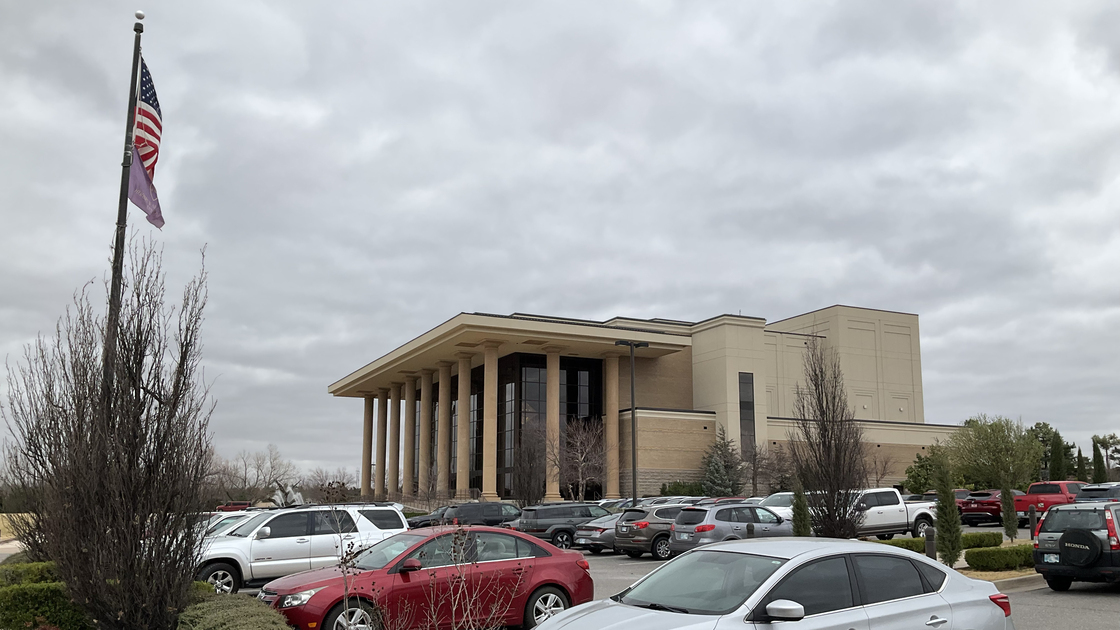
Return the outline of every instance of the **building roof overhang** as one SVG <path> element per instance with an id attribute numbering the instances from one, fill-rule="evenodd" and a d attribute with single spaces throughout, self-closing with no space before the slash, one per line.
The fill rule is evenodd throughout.
<path id="1" fill-rule="evenodd" d="M 617 346 L 615 342 L 621 340 L 645 342 L 649 346 L 636 350 L 636 356 L 654 358 L 677 352 L 691 346 L 691 336 L 679 332 L 632 326 L 621 326 L 590 321 L 541 317 L 517 314 L 506 316 L 477 313 L 462 313 L 328 386 L 328 394 L 344 397 L 362 397 L 375 394 L 381 389 L 412 376 L 418 377 L 424 369 L 437 369 L 440 361 L 455 361 L 459 353 L 473 353 L 472 366 L 482 364 L 482 349 L 489 343 L 497 344 L 499 356 L 520 352 L 542 354 L 553 348 L 559 349 L 561 356 L 600 358 L 612 354 L 629 353 L 628 348 Z"/>

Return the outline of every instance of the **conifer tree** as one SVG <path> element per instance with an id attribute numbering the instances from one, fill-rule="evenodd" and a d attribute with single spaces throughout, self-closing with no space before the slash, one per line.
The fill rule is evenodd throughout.
<path id="1" fill-rule="evenodd" d="M 962 542 L 960 516 L 953 489 L 953 478 L 949 461 L 947 457 L 935 457 L 934 479 L 938 498 L 936 509 L 937 526 L 935 542 L 938 556 L 943 563 L 951 568 L 959 559 L 962 552 Z"/>
<path id="2" fill-rule="evenodd" d="M 811 526 L 811 520 L 807 500 L 800 484 L 795 487 L 792 509 L 793 511 L 793 536 L 807 537 L 812 535 Z"/>
<path id="3" fill-rule="evenodd" d="M 1068 474 L 1065 455 L 1066 451 L 1065 444 L 1059 432 L 1054 431 L 1051 437 L 1050 448 L 1050 479 L 1053 481 L 1060 481 L 1065 480 Z"/>
<path id="4" fill-rule="evenodd" d="M 1087 469 L 1086 459 L 1083 455 L 1080 446 L 1077 452 L 1077 459 L 1076 476 L 1079 481 L 1084 482 L 1088 482 L 1089 479 Z"/>
<path id="5" fill-rule="evenodd" d="M 1016 539 L 1018 532 L 1018 516 L 1015 509 L 1014 496 L 1009 483 L 1005 481 L 1002 485 L 1001 490 L 1001 516 L 1005 535 L 1012 541 Z"/>
<path id="6" fill-rule="evenodd" d="M 1108 481 L 1108 476 L 1103 457 L 1099 444 L 1094 439 L 1093 446 L 1093 464 L 1092 483 L 1104 483 Z"/>
<path id="7" fill-rule="evenodd" d="M 709 448 L 703 459 L 704 476 L 702 482 L 705 494 L 715 497 L 722 496 L 737 496 L 743 489 L 743 462 L 733 440 L 728 439 L 724 429 L 721 425 L 717 430 L 716 440 Z"/>

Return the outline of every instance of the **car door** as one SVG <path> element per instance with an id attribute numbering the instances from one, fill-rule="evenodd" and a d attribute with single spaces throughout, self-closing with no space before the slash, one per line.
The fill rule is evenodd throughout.
<path id="1" fill-rule="evenodd" d="M 280 577 L 310 569 L 310 512 L 296 512 L 278 515 L 265 523 L 258 533 L 265 527 L 269 528 L 269 536 L 263 539 L 255 538 L 250 542 L 250 554 L 252 574 L 253 579 Z"/>
<path id="2" fill-rule="evenodd" d="M 319 568 L 337 564 L 343 554 L 353 554 L 360 550 L 360 541 L 358 537 L 356 524 L 348 511 L 343 509 L 318 510 L 313 513 L 313 527 L 310 546 L 310 568 Z"/>
<path id="3" fill-rule="evenodd" d="M 855 554 L 851 556 L 862 595 L 862 600 L 868 618 L 870 630 L 900 630 L 921 627 L 931 628 L 935 630 L 948 630 L 952 628 L 952 610 L 946 601 L 936 592 L 928 592 L 917 568 L 908 558 L 882 554 Z"/>
<path id="4" fill-rule="evenodd" d="M 506 503 L 501 503 L 502 511 L 502 522 L 505 523 L 515 520 L 520 517 L 521 511 L 516 507 Z"/>
<path id="5" fill-rule="evenodd" d="M 784 630 L 869 630 L 868 618 L 851 581 L 848 561 L 845 556 L 834 556 L 812 561 L 794 570 L 784 578 L 762 599 L 749 618 L 759 628 L 780 628 Z M 769 624 L 765 615 L 766 605 L 777 600 L 790 600 L 804 607 L 805 617 L 798 621 L 783 621 Z"/>
<path id="6" fill-rule="evenodd" d="M 466 562 L 466 532 L 461 530 L 456 532 L 442 535 L 425 543 L 403 558 L 399 559 L 391 571 L 394 575 L 392 586 L 388 591 L 376 595 L 388 611 L 391 619 L 395 619 L 401 627 L 446 628 L 451 627 L 451 613 L 461 614 L 465 597 L 465 580 L 469 575 L 469 566 Z M 420 561 L 421 569 L 407 572 L 399 571 L 404 561 L 414 559 Z"/>
<path id="7" fill-rule="evenodd" d="M 735 513 L 738 508 L 732 507 L 724 507 L 716 510 L 712 520 L 715 526 L 714 533 L 711 537 L 720 540 L 724 540 L 738 538 L 742 538 L 744 533 L 743 528 L 743 524 L 739 523 Z"/>
<path id="8" fill-rule="evenodd" d="M 521 619 L 532 577 L 533 555 L 529 544 L 510 535 L 493 532 L 473 532 L 474 539 L 475 561 L 471 566 L 472 591 L 470 595 L 479 617 L 473 620 L 476 627 L 499 627 L 509 625 L 521 625 Z"/>
<path id="9" fill-rule="evenodd" d="M 895 492 L 889 491 L 875 492 L 877 505 L 874 509 L 877 515 L 882 517 L 882 528 L 902 530 L 907 529 L 907 513 L 905 504 L 901 501 L 900 496 Z"/>
<path id="10" fill-rule="evenodd" d="M 762 507 L 755 506 L 748 509 L 752 511 L 753 517 L 755 537 L 763 537 L 784 536 L 792 534 L 792 526 L 785 527 L 786 523 L 784 520 L 779 524 L 780 518 L 772 512 Z"/>

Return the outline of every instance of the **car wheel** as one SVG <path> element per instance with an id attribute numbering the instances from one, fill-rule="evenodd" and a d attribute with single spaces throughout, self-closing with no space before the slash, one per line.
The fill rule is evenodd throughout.
<path id="1" fill-rule="evenodd" d="M 216 593 L 223 594 L 232 594 L 237 593 L 240 587 L 240 577 L 236 568 L 226 563 L 213 563 L 202 568 L 197 575 L 197 579 L 211 584 L 214 588 Z"/>
<path id="2" fill-rule="evenodd" d="M 896 534 L 880 534 L 876 536 L 880 540 L 884 540 L 884 541 L 893 539 L 895 535 Z"/>
<path id="3" fill-rule="evenodd" d="M 640 558 L 644 553 L 640 551 L 629 550 L 625 550 L 625 554 L 629 557 L 633 559 Z"/>
<path id="4" fill-rule="evenodd" d="M 601 548 L 597 547 L 592 547 L 588 550 L 594 555 L 599 555 L 603 551 Z"/>
<path id="5" fill-rule="evenodd" d="M 912 537 L 915 538 L 924 537 L 927 530 L 932 524 L 930 520 L 924 517 L 920 517 L 915 522 L 912 532 Z"/>
<path id="6" fill-rule="evenodd" d="M 571 534 L 565 531 L 560 531 L 553 534 L 551 543 L 558 548 L 563 549 L 570 549 L 572 545 L 572 538 Z"/>
<path id="7" fill-rule="evenodd" d="M 373 630 L 383 628 L 380 612 L 371 604 L 363 600 L 352 599 L 348 607 L 340 603 L 334 607 L 324 620 L 322 630 Z"/>
<path id="8" fill-rule="evenodd" d="M 669 538 L 663 537 L 655 540 L 651 548 L 651 555 L 656 560 L 668 560 L 671 554 Z"/>
<path id="9" fill-rule="evenodd" d="M 568 600 L 564 593 L 555 587 L 548 586 L 539 589 L 531 595 L 526 605 L 523 621 L 523 628 L 533 628 L 566 609 L 569 605 Z"/>
<path id="10" fill-rule="evenodd" d="M 1073 580 L 1069 577 L 1054 577 L 1046 579 L 1048 587 L 1054 591 L 1059 592 L 1064 592 L 1069 590 Z"/>
<path id="11" fill-rule="evenodd" d="M 1101 555 L 1102 547 L 1100 541 L 1092 531 L 1084 529 L 1069 529 L 1062 534 L 1058 541 L 1058 547 L 1062 564 L 1071 565 L 1078 567 L 1087 567 L 1093 565 Z"/>

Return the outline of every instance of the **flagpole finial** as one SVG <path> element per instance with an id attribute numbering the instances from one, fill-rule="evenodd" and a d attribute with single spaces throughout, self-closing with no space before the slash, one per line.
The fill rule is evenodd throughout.
<path id="1" fill-rule="evenodd" d="M 136 10 L 135 15 L 136 19 L 141 20 L 145 19 L 145 13 L 141 10 Z"/>

